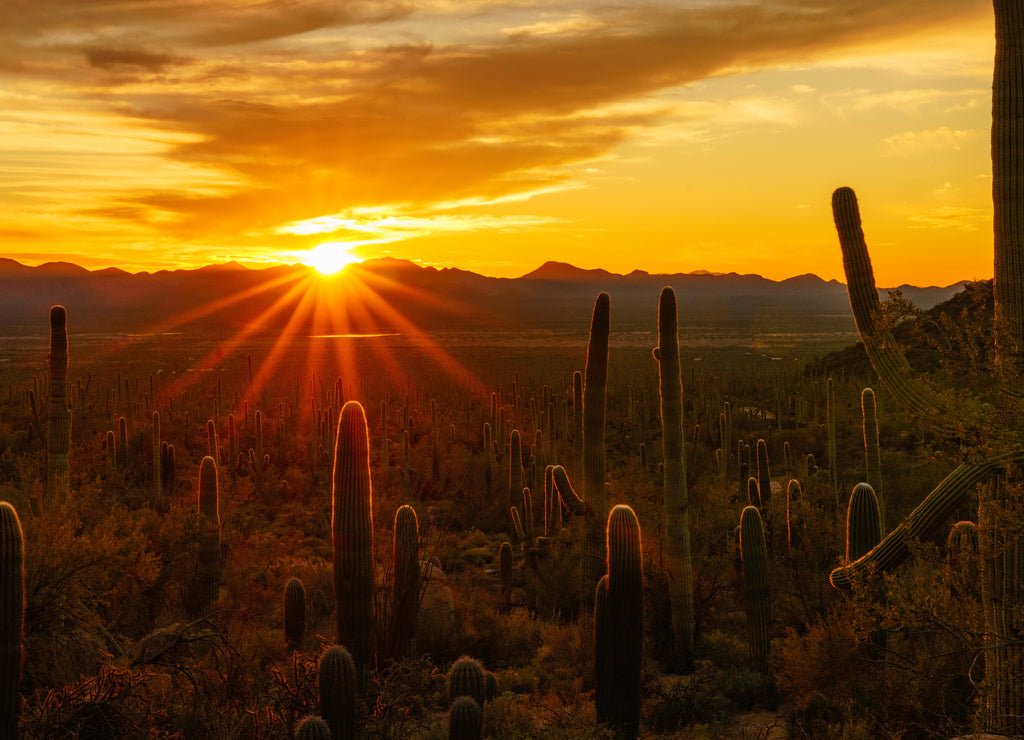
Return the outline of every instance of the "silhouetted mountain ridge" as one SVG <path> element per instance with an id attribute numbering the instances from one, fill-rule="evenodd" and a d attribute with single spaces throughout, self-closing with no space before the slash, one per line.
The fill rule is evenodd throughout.
<path id="1" fill-rule="evenodd" d="M 518 278 L 492 278 L 454 267 L 435 268 L 396 258 L 374 259 L 350 266 L 344 273 L 325 281 L 305 265 L 280 265 L 256 270 L 231 262 L 197 268 L 131 273 L 115 268 L 92 271 L 61 261 L 33 267 L 0 257 L 0 330 L 7 332 L 39 331 L 52 304 L 66 305 L 71 323 L 81 331 L 138 331 L 192 326 L 225 329 L 256 324 L 259 330 L 280 331 L 297 315 L 301 318 L 292 328 L 303 332 L 312 297 L 321 302 L 321 314 L 348 331 L 395 330 L 412 323 L 427 331 L 473 328 L 547 329 L 586 332 L 596 293 L 607 290 L 612 296 L 612 320 L 619 331 L 649 331 L 656 323 L 658 294 L 668 284 L 677 292 L 681 331 L 688 326 L 721 326 L 759 332 L 787 332 L 796 323 L 809 330 L 849 332 L 854 329 L 844 285 L 808 273 L 777 282 L 752 274 L 698 272 L 654 275 L 638 269 L 624 275 L 551 261 Z M 925 309 L 953 295 L 963 283 L 942 287 L 901 286 L 903 295 Z"/>

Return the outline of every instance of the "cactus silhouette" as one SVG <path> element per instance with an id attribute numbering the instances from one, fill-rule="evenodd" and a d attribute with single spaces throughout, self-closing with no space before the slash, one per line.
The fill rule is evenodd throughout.
<path id="1" fill-rule="evenodd" d="M 305 588 L 301 580 L 292 576 L 286 584 L 284 595 L 284 623 L 285 635 L 288 646 L 292 649 L 298 649 L 304 637 L 306 625 L 306 595 Z"/>
<path id="2" fill-rule="evenodd" d="M 751 659 L 755 669 L 763 675 L 767 674 L 767 666 L 769 646 L 770 610 L 768 590 L 767 557 L 765 538 L 761 517 L 757 508 L 753 506 L 746 506 L 741 513 L 740 534 L 740 545 Z"/>
<path id="3" fill-rule="evenodd" d="M 472 697 L 463 695 L 458 697 L 451 705 L 448 716 L 449 724 L 449 740 L 481 740 L 482 734 L 483 717 L 481 706 Z"/>
<path id="4" fill-rule="evenodd" d="M 364 691 L 367 681 L 372 637 L 374 573 L 372 499 L 368 436 L 365 413 L 359 401 L 349 401 L 343 406 L 339 419 L 336 438 L 333 477 L 333 500 L 332 523 L 334 585 L 337 608 L 337 634 L 339 643 L 347 648 L 355 662 L 359 690 Z"/>
<path id="5" fill-rule="evenodd" d="M 875 395 L 871 388 L 862 389 L 861 397 L 866 473 L 866 482 L 870 485 L 876 496 L 879 510 L 880 524 L 880 534 L 885 535 L 885 511 L 882 490 L 882 482 L 880 458 L 880 453 Z"/>
<path id="6" fill-rule="evenodd" d="M 454 662 L 447 675 L 447 689 L 449 702 L 454 702 L 458 697 L 467 696 L 473 699 L 480 707 L 484 704 L 487 694 L 487 683 L 485 671 L 479 661 L 467 656 L 463 656 Z"/>
<path id="7" fill-rule="evenodd" d="M 846 547 L 846 561 L 853 562 L 871 550 L 881 539 L 879 504 L 872 487 L 866 483 L 860 483 L 855 486 L 849 501 L 847 516 Z"/>
<path id="8" fill-rule="evenodd" d="M 610 307 L 609 293 L 601 292 L 596 299 L 591 322 L 583 389 L 583 488 L 589 519 L 586 530 L 582 569 L 584 586 L 582 593 L 589 594 L 605 571 L 605 520 L 607 509 L 605 486 L 605 429 Z"/>
<path id="9" fill-rule="evenodd" d="M 198 493 L 198 510 L 203 521 L 200 539 L 198 591 L 197 607 L 202 613 L 217 599 L 220 583 L 220 569 L 221 527 L 219 511 L 219 497 L 217 467 L 213 457 L 206 456 L 201 460 Z"/>
<path id="10" fill-rule="evenodd" d="M 396 511 L 393 536 L 393 586 L 390 616 L 391 622 L 387 653 L 392 659 L 400 659 L 405 653 L 415 632 L 420 593 L 420 570 L 418 518 L 412 506 L 403 505 Z"/>
<path id="11" fill-rule="evenodd" d="M 71 412 L 68 406 L 67 385 L 68 353 L 67 324 L 67 314 L 64 306 L 56 305 L 50 309 L 50 350 L 48 364 L 49 385 L 47 453 L 46 502 L 61 504 L 66 503 L 70 495 L 70 477 L 69 454 L 71 427 Z"/>
<path id="12" fill-rule="evenodd" d="M 19 696 L 19 686 L 22 658 L 22 642 L 24 611 L 24 549 L 22 529 L 17 513 L 12 505 L 5 501 L 0 503 L 0 736 L 7 738 L 17 738 Z"/>
<path id="13" fill-rule="evenodd" d="M 691 560 L 690 505 L 687 487 L 683 445 L 683 407 L 677 324 L 678 320 L 676 297 L 672 287 L 664 287 L 660 294 L 658 323 L 659 343 L 655 356 L 658 362 L 662 428 L 663 460 L 663 506 L 666 524 L 667 568 L 675 657 L 679 668 L 688 673 L 692 668 L 694 641 L 693 573 Z"/>
<path id="14" fill-rule="evenodd" d="M 616 505 L 607 518 L 607 569 L 604 594 L 597 593 L 595 603 L 595 699 L 598 703 L 598 720 L 608 723 L 619 738 L 636 738 L 639 732 L 641 700 L 641 672 L 643 629 L 643 557 L 640 526 L 634 511 L 627 505 Z"/>
<path id="15" fill-rule="evenodd" d="M 354 740 L 355 734 L 357 679 L 357 670 L 351 654 L 343 645 L 332 645 L 325 650 L 320 659 L 318 670 L 318 682 L 321 715 L 330 728 L 332 740 Z"/>
<path id="16" fill-rule="evenodd" d="M 310 716 L 305 718 L 297 725 L 295 733 L 295 740 L 332 740 L 330 727 L 325 720 L 318 716 Z"/>

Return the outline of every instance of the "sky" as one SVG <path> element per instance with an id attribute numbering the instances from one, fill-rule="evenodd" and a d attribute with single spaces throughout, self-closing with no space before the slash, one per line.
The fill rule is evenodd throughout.
<path id="1" fill-rule="evenodd" d="M 3 0 L 0 17 L 0 254 L 31 265 L 61 259 L 88 267 L 151 271 L 235 260 L 249 266 L 311 261 L 311 256 L 392 257 L 508 278 L 525 274 L 550 259 L 619 273 L 738 272 L 780 279 L 809 272 L 842 280 L 842 263 L 830 210 L 831 192 L 841 185 L 856 189 L 879 286 L 944 284 L 992 276 L 990 128 L 993 27 L 991 4 L 982 0 L 694 0 L 635 2 L 564 0 Z"/>

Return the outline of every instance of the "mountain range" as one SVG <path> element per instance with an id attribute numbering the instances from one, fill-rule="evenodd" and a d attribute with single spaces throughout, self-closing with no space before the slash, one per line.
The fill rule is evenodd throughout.
<path id="1" fill-rule="evenodd" d="M 322 279 L 309 267 L 291 264 L 253 270 L 231 262 L 197 269 L 132 273 L 114 268 L 91 271 L 68 262 L 52 262 L 32 267 L 0 257 L 0 331 L 10 335 L 47 331 L 46 314 L 53 304 L 66 305 L 72 329 L 80 332 L 179 330 L 183 328 L 233 330 L 256 323 L 260 331 L 278 331 L 296 321 L 310 331 L 324 331 L 324 322 L 313 318 L 313 305 L 332 317 L 330 330 L 357 332 L 402 330 L 409 322 L 426 331 L 503 329 L 587 331 L 594 299 L 601 290 L 611 293 L 612 320 L 620 331 L 650 331 L 655 327 L 660 289 L 668 284 L 676 290 L 681 331 L 693 326 L 786 331 L 797 325 L 808 331 L 854 331 L 845 285 L 807 273 L 777 282 L 752 274 L 694 272 L 675 274 L 651 274 L 639 270 L 623 275 L 551 261 L 518 278 L 494 278 L 459 269 L 426 267 L 388 257 L 355 264 L 334 278 Z M 906 298 L 925 309 L 951 297 L 964 283 L 940 287 L 897 286 Z M 890 289 L 880 289 L 883 300 Z"/>

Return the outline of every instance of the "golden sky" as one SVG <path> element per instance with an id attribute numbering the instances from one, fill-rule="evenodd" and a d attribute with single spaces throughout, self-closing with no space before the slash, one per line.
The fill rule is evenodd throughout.
<path id="1" fill-rule="evenodd" d="M 500 276 L 519 276 L 552 259 L 619 272 L 736 271 L 780 279 L 808 272 L 842 280 L 841 260 L 830 212 L 831 191 L 846 184 L 858 192 L 879 286 L 943 284 L 992 276 L 989 133 L 993 27 L 991 5 L 983 0 L 693 0 L 610 3 L 589 0 L 146 0 L 4 0 L 0 28 L 0 254 L 31 264 L 62 258 L 92 268 L 115 266 L 134 271 L 196 266 L 233 259 L 248 264 L 301 261 L 304 251 L 328 242 L 361 258 L 391 256 Z"/>

